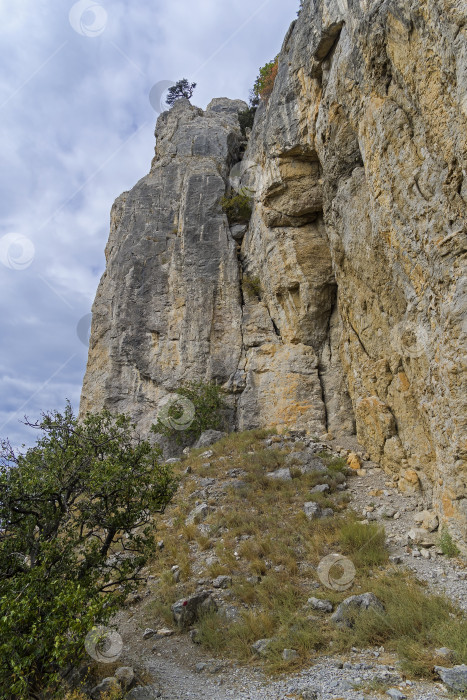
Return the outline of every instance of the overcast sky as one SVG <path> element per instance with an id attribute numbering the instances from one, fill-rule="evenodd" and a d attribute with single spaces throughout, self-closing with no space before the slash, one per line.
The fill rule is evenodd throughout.
<path id="1" fill-rule="evenodd" d="M 148 172 L 153 154 L 156 112 L 148 97 L 155 84 L 152 102 L 158 107 L 157 93 L 169 82 L 185 76 L 199 83 L 192 102 L 204 109 L 213 97 L 247 98 L 260 66 L 277 54 L 286 31 L 296 14 L 300 0 L 169 0 L 79 0 L 18 0 L 0 4 L 0 137 L 1 141 L 0 290 L 1 335 L 0 352 L 0 437 L 10 437 L 14 445 L 31 444 L 37 436 L 20 423 L 25 414 L 34 419 L 42 410 L 63 409 L 67 397 L 77 410 L 87 356 L 87 326 L 93 298 L 104 267 L 104 250 L 108 234 L 110 208 L 114 199 Z"/>

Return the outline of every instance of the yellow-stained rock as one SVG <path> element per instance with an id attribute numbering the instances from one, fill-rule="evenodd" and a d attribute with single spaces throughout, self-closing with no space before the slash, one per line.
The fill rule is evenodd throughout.
<path id="1" fill-rule="evenodd" d="M 353 452 L 352 452 L 348 455 L 347 459 L 347 463 L 351 469 L 356 470 L 360 470 L 361 466 L 361 460 L 357 454 Z"/>

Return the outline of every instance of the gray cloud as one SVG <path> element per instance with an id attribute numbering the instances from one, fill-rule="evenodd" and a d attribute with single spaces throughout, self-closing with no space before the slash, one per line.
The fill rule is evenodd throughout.
<path id="1" fill-rule="evenodd" d="M 0 81 L 0 139 L 2 148 L 0 230 L 0 311 L 2 322 L 0 350 L 0 437 L 9 436 L 16 445 L 36 439 L 18 422 L 25 414 L 35 418 L 43 410 L 63 408 L 66 397 L 77 407 L 88 352 L 75 331 L 79 320 L 88 313 L 103 269 L 110 208 L 115 197 L 132 186 L 148 171 L 154 148 L 155 113 L 149 101 L 150 88 L 159 81 L 191 77 L 199 84 L 192 102 L 204 107 L 216 95 L 246 99 L 259 67 L 278 52 L 285 33 L 298 8 L 298 0 L 288 6 L 280 0 L 232 0 L 226 5 L 212 0 L 152 0 L 95 0 L 107 12 L 105 29 L 95 37 L 83 36 L 71 28 L 68 15 L 73 3 L 54 0 L 24 0 L 0 7 L 2 77 Z M 6 266 L 2 248 L 11 232 L 33 241 L 34 259 L 23 269 L 14 269 L 14 261 L 21 261 L 21 246 L 15 245 L 8 250 L 10 265 Z M 93 16 L 91 11 L 82 20 L 92 28 Z"/>

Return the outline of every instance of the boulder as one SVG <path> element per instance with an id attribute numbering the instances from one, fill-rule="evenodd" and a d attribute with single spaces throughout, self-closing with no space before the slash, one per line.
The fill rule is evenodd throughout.
<path id="1" fill-rule="evenodd" d="M 435 666 L 435 670 L 448 688 L 454 691 L 463 693 L 467 692 L 467 665 L 463 664 L 448 668 L 440 666 Z"/>
<path id="2" fill-rule="evenodd" d="M 347 459 L 347 463 L 352 470 L 356 471 L 360 470 L 362 463 L 360 458 L 355 452 L 351 452 L 348 456 Z"/>
<path id="3" fill-rule="evenodd" d="M 407 534 L 408 539 L 412 541 L 414 544 L 421 545 L 424 547 L 432 547 L 435 543 L 435 537 L 430 533 L 426 530 L 422 528 L 411 528 Z"/>
<path id="4" fill-rule="evenodd" d="M 312 501 L 304 503 L 304 510 L 306 517 L 310 520 L 316 519 L 322 517 L 322 512 L 321 508 L 318 503 Z"/>
<path id="5" fill-rule="evenodd" d="M 326 600 L 322 600 L 315 597 L 310 597 L 307 602 L 313 609 L 325 612 L 333 612 L 333 605 L 330 601 Z"/>
<path id="6" fill-rule="evenodd" d="M 270 638 L 264 638 L 266 639 L 261 639 L 252 644 L 251 648 L 254 653 L 260 656 L 265 656 L 269 647 L 274 640 Z"/>
<path id="7" fill-rule="evenodd" d="M 404 700 L 408 697 L 402 693 L 399 689 L 395 688 L 391 688 L 386 691 L 386 695 L 387 695 L 393 699 L 391 700 Z"/>
<path id="8" fill-rule="evenodd" d="M 103 679 L 100 683 L 93 688 L 90 693 L 92 700 L 99 700 L 102 695 L 111 691 L 120 691 L 121 687 L 116 677 L 108 677 Z"/>
<path id="9" fill-rule="evenodd" d="M 423 528 L 431 532 L 437 530 L 439 525 L 439 520 L 437 515 L 431 511 L 425 510 L 419 512 L 415 514 L 413 518 L 415 523 L 419 524 Z"/>
<path id="10" fill-rule="evenodd" d="M 197 441 L 194 446 L 195 449 L 199 448 L 208 447 L 221 439 L 226 436 L 227 433 L 220 431 L 210 429 L 203 432 Z"/>
<path id="11" fill-rule="evenodd" d="M 297 651 L 293 649 L 284 649 L 282 653 L 282 659 L 286 661 L 296 660 L 299 656 L 299 655 Z"/>
<path id="12" fill-rule="evenodd" d="M 267 473 L 266 475 L 268 478 L 281 480 L 291 480 L 292 478 L 290 470 L 287 466 L 286 468 L 282 468 L 277 470 L 273 472 Z"/>
<path id="13" fill-rule="evenodd" d="M 123 666 L 118 668 L 115 672 L 115 677 L 118 681 L 124 690 L 129 690 L 133 684 L 135 675 L 133 668 L 129 666 Z"/>
<path id="14" fill-rule="evenodd" d="M 209 507 L 207 503 L 201 503 L 192 510 L 186 519 L 186 524 L 196 524 L 204 520 L 207 516 L 209 512 Z"/>
<path id="15" fill-rule="evenodd" d="M 248 227 L 246 224 L 238 224 L 230 227 L 230 232 L 233 239 L 237 241 L 241 241 L 244 237 Z"/>
<path id="16" fill-rule="evenodd" d="M 212 585 L 216 588 L 220 588 L 224 589 L 229 588 L 232 584 L 232 578 L 229 576 L 225 575 L 221 575 L 219 576 L 213 580 Z"/>
<path id="17" fill-rule="evenodd" d="M 172 605 L 172 611 L 175 621 L 180 629 L 184 630 L 191 626 L 199 617 L 202 612 L 213 611 L 217 610 L 217 605 L 212 597 L 212 591 L 208 590 L 202 590 L 185 599 L 181 599 Z"/>
<path id="18" fill-rule="evenodd" d="M 345 626 L 351 628 L 353 625 L 353 619 L 357 613 L 367 610 L 373 610 L 379 613 L 384 613 L 384 606 L 373 593 L 368 592 L 363 594 L 351 596 L 343 601 L 331 617 L 332 621 L 339 626 Z"/>
<path id="19" fill-rule="evenodd" d="M 421 487 L 420 480 L 418 475 L 416 471 L 412 469 L 406 469 L 401 476 L 398 482 L 399 489 L 402 493 L 409 494 L 413 494 L 419 491 Z"/>
<path id="20" fill-rule="evenodd" d="M 311 489 L 311 493 L 324 493 L 329 491 L 331 487 L 327 484 L 320 484 L 318 485 L 317 485 Z"/>

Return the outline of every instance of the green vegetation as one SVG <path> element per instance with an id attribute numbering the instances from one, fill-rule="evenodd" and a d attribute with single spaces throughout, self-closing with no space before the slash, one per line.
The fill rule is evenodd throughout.
<path id="1" fill-rule="evenodd" d="M 59 687 L 62 673 L 84 655 L 84 638 L 93 626 L 107 622 L 139 580 L 141 570 L 153 548 L 153 538 L 150 526 L 153 515 L 163 512 L 175 492 L 176 482 L 168 467 L 159 465 L 160 451 L 138 437 L 129 419 L 123 415 L 112 417 L 107 410 L 78 421 L 68 403 L 63 414 L 56 412 L 44 414 L 35 424 L 26 423 L 41 432 L 35 446 L 17 455 L 8 441 L 1 441 L 0 454 L 0 588 L 0 696 L 3 700 L 30 698 L 41 694 L 52 698 Z"/>
<path id="2" fill-rule="evenodd" d="M 320 455 L 326 466 L 326 472 L 302 473 L 299 463 L 290 464 L 287 447 L 281 449 L 282 437 L 256 430 L 228 435 L 210 448 L 214 453 L 207 465 L 202 449 L 192 451 L 177 467 L 182 474 L 190 466 L 191 473 L 183 476 L 176 500 L 169 510 L 170 524 L 161 526 L 165 547 L 152 566 L 151 572 L 161 580 L 156 598 L 151 605 L 151 614 L 158 614 L 165 624 L 171 624 L 171 603 L 196 591 L 195 578 L 228 575 L 232 578 L 228 617 L 223 611 L 207 613 L 196 625 L 198 642 L 212 653 L 247 663 L 261 664 L 269 673 L 297 670 L 309 664 L 310 656 L 335 650 L 345 652 L 352 647 L 384 646 L 390 652 L 398 653 L 408 674 L 430 677 L 436 660 L 435 648 L 446 645 L 455 650 L 457 663 L 467 662 L 467 623 L 464 615 L 443 597 L 431 595 L 410 573 L 401 573 L 389 563 L 383 527 L 373 523 L 363 525 L 347 507 L 347 494 L 336 489 L 342 481 L 354 477 L 344 461 L 325 452 Z M 310 595 L 329 600 L 336 606 L 347 596 L 373 591 L 385 606 L 385 613 L 365 612 L 355 617 L 355 627 L 342 629 L 329 623 L 329 615 L 312 609 L 306 604 Z M 344 591 L 329 589 L 317 577 L 317 564 L 330 553 L 339 553 L 349 558 L 355 566 L 356 574 L 352 587 Z M 198 497 L 199 478 L 214 478 L 222 498 L 206 497 L 210 512 L 200 527 L 185 522 Z M 302 505 L 311 499 L 334 510 L 334 517 L 308 521 Z M 292 480 L 269 479 L 266 474 L 286 465 L 290 465 Z M 258 657 L 252 650 L 252 644 L 263 638 L 273 639 L 264 656 Z M 325 494 L 313 494 L 310 490 L 318 483 L 327 483 L 330 488 Z M 173 565 L 181 566 L 180 584 L 175 584 L 172 572 Z M 283 660 L 283 649 L 296 649 L 297 658 Z M 211 561 L 199 569 L 203 553 L 209 553 Z M 271 436 L 272 445 L 266 446 L 263 439 Z M 334 579 L 339 579 L 339 572 L 333 571 Z"/>
<path id="3" fill-rule="evenodd" d="M 279 56 L 276 56 L 273 60 L 267 63 L 262 67 L 260 69 L 258 77 L 257 77 L 252 90 L 252 95 L 251 99 L 252 105 L 259 104 L 259 101 L 267 102 L 272 93 L 275 81 L 278 71 L 278 60 Z"/>
<path id="4" fill-rule="evenodd" d="M 341 631 L 339 641 L 341 649 L 347 649 L 349 644 L 361 647 L 372 645 L 384 645 L 385 649 L 395 651 L 400 655 L 406 672 L 414 676 L 430 676 L 436 660 L 435 648 L 446 646 L 454 650 L 460 663 L 467 661 L 467 619 L 444 597 L 427 593 L 421 585 L 408 573 L 394 571 L 377 577 L 371 582 L 370 589 L 383 602 L 385 609 L 384 614 L 367 611 L 358 615 L 351 630 Z"/>
<path id="5" fill-rule="evenodd" d="M 239 112 L 238 117 L 242 133 L 245 138 L 246 134 L 246 128 L 253 128 L 254 120 L 257 109 L 254 105 L 250 105 L 247 109 Z"/>
<path id="6" fill-rule="evenodd" d="M 356 520 L 350 519 L 340 528 L 340 541 L 343 553 L 349 556 L 356 567 L 366 567 L 377 566 L 388 563 L 388 553 L 385 544 L 385 532 L 383 527 L 375 523 L 362 524 Z"/>
<path id="7" fill-rule="evenodd" d="M 168 95 L 166 99 L 167 104 L 172 107 L 175 102 L 176 101 L 181 98 L 191 99 L 191 98 L 196 87 L 196 83 L 191 83 L 185 78 L 178 81 L 175 85 L 171 86 L 168 90 Z"/>
<path id="8" fill-rule="evenodd" d="M 221 198 L 221 206 L 227 217 L 230 224 L 237 223 L 245 223 L 249 222 L 252 212 L 252 198 L 245 194 L 232 192 L 228 195 L 226 195 Z"/>
<path id="9" fill-rule="evenodd" d="M 159 434 L 179 444 L 193 444 L 205 430 L 212 429 L 219 430 L 224 427 L 225 419 L 225 411 L 229 408 L 223 399 L 224 393 L 221 387 L 213 382 L 192 382 L 186 383 L 174 391 L 180 397 L 180 401 L 175 400 L 170 403 L 166 416 L 162 418 L 159 416 L 156 424 L 151 429 L 154 433 Z"/>
<path id="10" fill-rule="evenodd" d="M 242 286 L 243 292 L 251 296 L 261 298 L 262 288 L 260 278 L 256 276 L 252 278 L 245 275 L 242 280 Z"/>
<path id="11" fill-rule="evenodd" d="M 460 551 L 454 542 L 449 532 L 446 527 L 443 527 L 440 533 L 439 538 L 439 546 L 445 556 L 449 557 L 453 557 L 459 555 Z"/>

